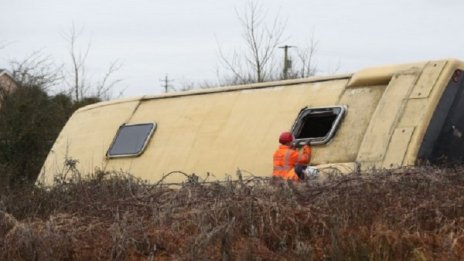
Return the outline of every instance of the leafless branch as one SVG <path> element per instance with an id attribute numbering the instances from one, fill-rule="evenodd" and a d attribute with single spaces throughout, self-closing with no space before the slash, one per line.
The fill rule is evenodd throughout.
<path id="1" fill-rule="evenodd" d="M 71 79 L 68 83 L 76 101 L 79 101 L 82 97 L 85 91 L 86 86 L 85 85 L 85 65 L 89 52 L 91 43 L 89 42 L 86 47 L 83 51 L 77 48 L 79 38 L 84 30 L 81 27 L 78 31 L 73 23 L 68 32 L 62 34 L 62 36 L 68 44 L 68 52 L 70 56 L 72 65 Z"/>
<path id="2" fill-rule="evenodd" d="M 122 79 L 113 79 L 113 75 L 123 66 L 116 60 L 110 63 L 110 64 L 100 81 L 93 82 L 87 74 L 86 62 L 91 48 L 91 44 L 90 40 L 83 49 L 78 48 L 80 38 L 84 28 L 77 30 L 74 24 L 73 24 L 68 32 L 63 34 L 62 36 L 68 45 L 68 51 L 71 61 L 72 70 L 65 75 L 71 94 L 77 102 L 94 90 L 94 95 L 99 98 L 104 99 L 109 99 L 111 91 Z"/>
<path id="3" fill-rule="evenodd" d="M 299 68 L 297 75 L 300 79 L 301 78 L 307 77 L 315 75 L 316 71 L 316 67 L 314 62 L 314 58 L 317 48 L 318 43 L 313 36 L 312 38 L 307 42 L 308 44 L 302 48 L 298 48 L 297 53 L 300 65 Z"/>
<path id="4" fill-rule="evenodd" d="M 46 90 L 56 85 L 61 82 L 62 78 L 61 73 L 59 69 L 52 60 L 52 58 L 43 54 L 39 51 L 36 51 L 31 54 L 22 60 L 16 60 L 10 61 L 12 73 L 13 77 L 18 84 L 25 86 L 40 86 Z"/>
<path id="5" fill-rule="evenodd" d="M 103 99 L 108 99 L 110 95 L 110 91 L 114 88 L 115 85 L 122 81 L 121 79 L 112 79 L 115 72 L 116 73 L 122 66 L 122 65 L 119 61 L 115 60 L 110 64 L 105 73 L 103 77 L 96 85 L 96 97 L 105 98 Z"/>
<path id="6" fill-rule="evenodd" d="M 285 24 L 278 16 L 274 17 L 270 27 L 266 23 L 267 14 L 261 6 L 254 2 L 249 2 L 243 11 L 236 10 L 237 15 L 242 31 L 242 37 L 244 41 L 244 51 L 235 50 L 230 56 L 225 55 L 221 47 L 219 47 L 219 57 L 221 64 L 231 75 L 222 80 L 228 83 L 235 84 L 255 82 L 263 82 L 275 78 L 276 73 L 275 66 L 271 66 L 275 51 L 277 47 L 282 41 L 285 28 Z"/>

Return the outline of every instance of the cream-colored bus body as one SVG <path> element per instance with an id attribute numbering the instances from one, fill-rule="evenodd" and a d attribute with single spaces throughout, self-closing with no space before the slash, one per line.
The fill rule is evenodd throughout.
<path id="1" fill-rule="evenodd" d="M 455 144 L 454 137 L 458 140 L 460 128 L 464 129 L 464 122 L 459 125 L 454 118 L 458 118 L 461 98 L 462 81 L 459 70 L 464 68 L 464 64 L 455 60 L 443 60 L 368 69 L 348 75 L 281 81 L 153 96 L 99 103 L 82 108 L 73 114 L 55 142 L 43 166 L 38 181 L 47 184 L 52 184 L 54 176 L 63 171 L 65 160 L 77 160 L 76 166 L 82 175 L 93 173 L 95 169 L 125 171 L 143 179 L 157 181 L 166 173 L 177 170 L 205 177 L 209 173 L 209 180 L 223 180 L 226 175 L 233 176 L 237 169 L 258 176 L 272 176 L 272 155 L 278 144 L 278 137 L 281 132 L 291 129 L 302 107 L 315 108 L 345 105 L 346 111 L 333 137 L 326 144 L 314 145 L 312 164 L 322 166 L 335 166 L 347 170 L 377 168 L 391 168 L 415 164 L 419 158 L 435 160 L 442 156 L 459 157 L 445 147 L 436 144 L 443 141 Z M 121 124 L 156 123 L 157 127 L 140 156 L 110 158 L 106 155 Z M 186 177 L 173 175 L 169 181 L 183 181 Z M 452 138 L 449 134 L 451 124 L 454 132 Z"/>

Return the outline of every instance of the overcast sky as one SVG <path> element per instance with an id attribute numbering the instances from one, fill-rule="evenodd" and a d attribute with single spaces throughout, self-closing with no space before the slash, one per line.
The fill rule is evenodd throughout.
<path id="1" fill-rule="evenodd" d="M 235 10 L 243 10 L 248 0 L 98 0 L 18 0 L 10 1 L 2 0 L 0 22 L 0 41 L 5 47 L 0 50 L 0 68 L 9 68 L 9 61 L 23 59 L 36 51 L 51 56 L 55 63 L 67 65 L 70 61 L 67 52 L 67 44 L 62 35 L 70 30 L 73 24 L 83 30 L 79 40 L 83 49 L 89 41 L 91 45 L 86 65 L 88 73 L 97 80 L 112 61 L 118 60 L 123 66 L 114 76 L 123 80 L 119 85 L 126 97 L 162 92 L 160 81 L 167 73 L 176 88 L 188 82 L 217 81 L 218 46 L 228 53 L 244 44 L 240 34 L 240 27 Z M 352 72 L 366 67 L 386 64 L 412 62 L 432 59 L 453 58 L 464 59 L 464 37 L 462 33 L 462 13 L 464 9 L 464 1 L 460 0 L 262 0 L 257 2 L 263 6 L 270 17 L 277 15 L 286 20 L 286 45 L 302 46 L 313 36 L 318 43 L 316 55 L 317 66 L 320 74 L 330 73 L 337 67 L 339 73 Z"/>

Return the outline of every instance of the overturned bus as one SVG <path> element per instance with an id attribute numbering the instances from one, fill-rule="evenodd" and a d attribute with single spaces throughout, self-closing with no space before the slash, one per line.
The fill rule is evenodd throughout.
<path id="1" fill-rule="evenodd" d="M 440 60 L 365 69 L 353 74 L 271 82 L 143 97 L 98 103 L 80 109 L 74 113 L 65 126 L 54 144 L 42 168 L 38 181 L 47 184 L 52 184 L 55 176 L 62 173 L 66 163 L 72 162 L 81 175 L 88 175 L 96 170 L 128 172 L 137 177 L 151 181 L 157 181 L 165 174 L 176 170 L 210 179 L 224 180 L 225 176 L 233 176 L 237 169 L 256 176 L 272 176 L 272 155 L 278 144 L 278 136 L 282 131 L 291 130 L 299 143 L 311 142 L 314 151 L 311 164 L 322 169 L 327 166 L 346 172 L 376 168 L 394 168 L 413 165 L 420 161 L 436 162 L 441 160 L 462 161 L 464 157 L 464 119 L 463 78 L 464 63 L 456 60 Z M 181 175 L 170 175 L 167 180 L 178 183 L 186 178 Z"/>

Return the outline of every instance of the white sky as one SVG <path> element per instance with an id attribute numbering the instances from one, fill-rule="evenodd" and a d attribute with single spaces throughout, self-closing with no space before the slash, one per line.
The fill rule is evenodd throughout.
<path id="1" fill-rule="evenodd" d="M 216 81 L 218 65 L 218 42 L 226 53 L 239 48 L 243 42 L 235 10 L 244 8 L 248 0 L 111 0 L 39 0 L 1 0 L 0 43 L 7 44 L 0 52 L 0 68 L 9 68 L 9 60 L 22 60 L 35 51 L 40 51 L 45 55 L 50 55 L 57 64 L 69 64 L 66 41 L 60 36 L 69 30 L 73 23 L 78 28 L 84 28 L 80 40 L 83 49 L 88 41 L 92 43 L 86 66 L 90 75 L 97 80 L 111 61 L 118 60 L 124 65 L 114 76 L 123 80 L 119 85 L 119 89 L 125 89 L 124 96 L 136 96 L 162 92 L 160 79 L 167 73 L 176 87 L 189 82 Z M 285 44 L 301 46 L 313 35 L 318 42 L 316 57 L 319 73 L 328 73 L 339 67 L 338 73 L 352 72 L 365 67 L 387 64 L 446 58 L 464 59 L 464 37 L 461 33 L 462 25 L 461 18 L 464 11 L 464 1 L 459 0 L 262 0 L 258 2 L 268 10 L 269 17 L 279 13 L 281 18 L 287 19 L 286 34 L 288 39 Z"/>

